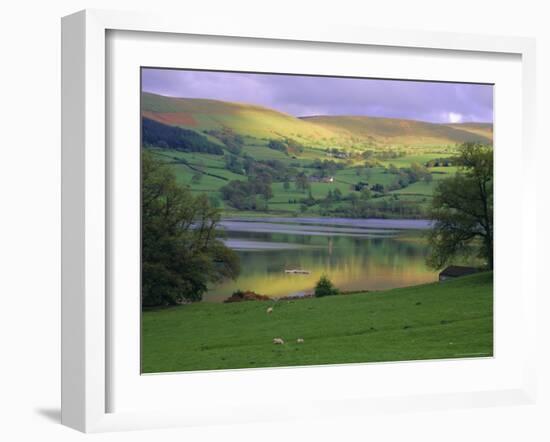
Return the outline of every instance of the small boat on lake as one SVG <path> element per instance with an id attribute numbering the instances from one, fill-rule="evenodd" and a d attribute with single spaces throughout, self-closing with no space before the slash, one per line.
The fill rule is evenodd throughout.
<path id="1" fill-rule="evenodd" d="M 311 272 L 307 270 L 297 269 L 285 269 L 285 273 L 288 274 L 302 274 L 307 275 L 311 273 Z"/>

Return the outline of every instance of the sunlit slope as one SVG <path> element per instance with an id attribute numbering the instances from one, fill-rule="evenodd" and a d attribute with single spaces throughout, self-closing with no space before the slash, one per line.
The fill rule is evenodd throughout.
<path id="1" fill-rule="evenodd" d="M 485 137 L 492 140 L 493 138 L 493 125 L 490 123 L 461 123 L 459 124 L 448 124 L 447 126 L 457 129 L 470 132 L 479 136 Z"/>
<path id="2" fill-rule="evenodd" d="M 467 142 L 477 142 L 492 143 L 492 125 L 463 124 L 437 124 L 412 120 L 359 116 L 314 116 L 302 118 L 303 120 L 314 124 L 355 138 L 366 139 L 378 144 L 430 145 L 451 145 Z"/>
<path id="3" fill-rule="evenodd" d="M 142 114 L 147 117 L 166 124 L 170 124 L 200 130 L 220 129 L 224 127 L 230 128 L 240 134 L 258 138 L 276 138 L 287 137 L 314 141 L 315 140 L 321 141 L 325 138 L 331 138 L 335 135 L 330 129 L 315 125 L 281 112 L 255 105 L 204 99 L 174 98 L 142 93 Z"/>
<path id="4" fill-rule="evenodd" d="M 168 97 L 142 92 L 142 115 L 162 123 L 201 131 L 228 128 L 244 136 L 267 139 L 278 138 L 291 138 L 311 146 L 340 147 L 394 146 L 399 145 L 411 147 L 453 145 L 471 141 L 492 143 L 492 125 L 471 123 L 461 124 L 436 124 L 412 120 L 357 116 L 316 116 L 299 118 L 271 109 L 257 105 L 205 99 L 179 98 Z"/>

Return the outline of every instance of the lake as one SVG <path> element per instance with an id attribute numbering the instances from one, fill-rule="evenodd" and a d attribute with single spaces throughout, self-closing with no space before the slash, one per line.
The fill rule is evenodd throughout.
<path id="1" fill-rule="evenodd" d="M 273 297 L 298 296 L 311 293 L 320 276 L 325 273 L 340 291 L 377 290 L 414 285 L 437 280 L 437 272 L 427 267 L 424 261 L 429 251 L 422 233 L 431 226 L 427 220 L 366 220 L 335 218 L 272 218 L 257 219 L 222 219 L 221 228 L 225 234 L 223 241 L 239 255 L 241 262 L 241 273 L 235 281 L 228 281 L 210 288 L 202 300 L 209 302 L 221 302 L 237 290 L 248 290 Z M 308 274 L 289 274 L 284 270 L 300 270 Z"/>

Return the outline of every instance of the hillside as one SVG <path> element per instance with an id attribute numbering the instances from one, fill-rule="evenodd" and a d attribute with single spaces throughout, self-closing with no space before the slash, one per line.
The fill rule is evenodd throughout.
<path id="1" fill-rule="evenodd" d="M 269 138 L 292 137 L 316 141 L 335 136 L 331 130 L 313 125 L 287 114 L 263 107 L 255 105 L 204 99 L 174 98 L 151 94 L 142 93 L 142 116 L 167 124 L 176 125 L 201 131 L 221 129 L 225 127 L 230 128 L 239 134 L 257 138 Z"/>
<path id="2" fill-rule="evenodd" d="M 343 136 L 369 140 L 379 145 L 396 144 L 414 146 L 447 145 L 459 144 L 466 142 L 477 142 L 492 143 L 492 125 L 458 124 L 453 125 L 428 123 L 420 121 L 399 119 L 359 116 L 314 116 L 301 119 L 317 126 L 331 130 Z M 491 128 L 490 133 L 487 125 Z"/>
<path id="3" fill-rule="evenodd" d="M 267 139 L 290 138 L 312 147 L 351 147 L 355 148 L 399 146 L 414 147 L 445 146 L 458 144 L 469 141 L 492 142 L 492 124 L 436 124 L 410 120 L 356 116 L 318 116 L 298 118 L 272 109 L 256 105 L 204 99 L 175 98 L 146 93 L 142 93 L 142 116 L 165 124 L 178 126 L 201 132 L 228 128 L 241 135 L 258 139 Z"/>
<path id="4" fill-rule="evenodd" d="M 490 123 L 461 123 L 459 124 L 448 124 L 447 126 L 458 129 L 470 132 L 474 134 L 483 136 L 491 140 L 493 139 L 493 125 Z"/>
<path id="5" fill-rule="evenodd" d="M 493 286 L 492 272 L 474 275 L 443 283 L 435 283 L 385 291 L 299 300 L 289 302 L 259 301 L 228 304 L 200 303 L 153 311 L 145 311 L 142 315 L 142 366 L 145 373 L 173 371 L 345 363 L 493 356 Z M 272 342 L 273 337 L 282 337 L 287 343 L 275 346 Z M 273 313 L 267 316 L 266 308 L 273 306 Z M 297 344 L 296 338 L 303 338 L 305 343 Z M 203 326 L 207 317 L 209 327 Z"/>
<path id="6" fill-rule="evenodd" d="M 142 93 L 142 143 L 156 158 L 171 165 L 178 183 L 188 187 L 196 194 L 207 194 L 212 204 L 228 215 L 238 213 L 290 216 L 302 215 L 347 217 L 420 218 L 427 216 L 433 193 L 439 182 L 455 174 L 457 169 L 452 160 L 458 145 L 466 141 L 492 142 L 492 125 L 479 123 L 453 124 L 436 124 L 417 121 L 384 118 L 344 116 L 332 117 L 315 116 L 299 118 L 257 105 L 201 99 L 174 98 Z M 266 176 L 269 183 L 263 194 L 259 189 Z"/>

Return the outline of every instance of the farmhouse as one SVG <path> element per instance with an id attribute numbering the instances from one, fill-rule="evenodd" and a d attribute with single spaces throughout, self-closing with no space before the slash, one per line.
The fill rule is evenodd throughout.
<path id="1" fill-rule="evenodd" d="M 439 273 L 439 282 L 444 281 L 476 273 L 480 270 L 474 267 L 458 266 L 449 266 Z"/>

